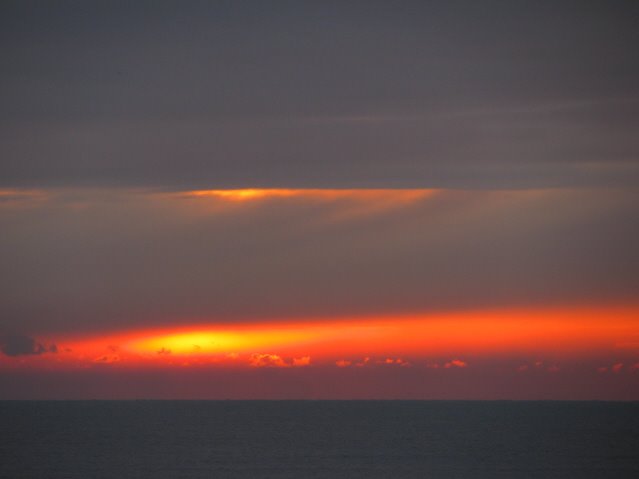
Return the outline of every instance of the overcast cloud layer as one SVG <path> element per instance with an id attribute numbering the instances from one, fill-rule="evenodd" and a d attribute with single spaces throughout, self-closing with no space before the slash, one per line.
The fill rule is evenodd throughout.
<path id="1" fill-rule="evenodd" d="M 523 187 L 636 185 L 639 178 L 639 63 L 637 59 L 639 3 L 632 1 L 527 2 L 469 1 L 434 2 L 69 2 L 2 1 L 0 8 L 0 186 L 57 186 L 98 185 L 159 186 L 169 188 L 273 186 L 298 187 Z"/>
<path id="2" fill-rule="evenodd" d="M 354 195 L 330 199 L 304 196 L 236 201 L 210 197 L 188 198 L 147 192 L 66 190 L 5 201 L 0 208 L 0 300 L 4 333 L 35 334 L 48 331 L 103 330 L 201 322 L 213 323 L 390 314 L 518 306 L 631 304 L 639 288 L 639 225 L 639 196 L 635 190 L 579 190 L 514 191 L 442 191 L 411 202 L 389 195 L 374 199 Z"/>

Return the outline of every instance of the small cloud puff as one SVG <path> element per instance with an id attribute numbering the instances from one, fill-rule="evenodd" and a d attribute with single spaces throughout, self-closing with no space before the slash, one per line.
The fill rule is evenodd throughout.
<path id="1" fill-rule="evenodd" d="M 617 363 L 612 366 L 611 369 L 614 373 L 619 373 L 622 369 L 624 365 L 620 362 L 621 363 Z"/>
<path id="2" fill-rule="evenodd" d="M 273 354 L 260 354 L 256 353 L 252 354 L 249 360 L 249 364 L 254 367 L 286 367 L 288 366 L 280 356 Z"/>
<path id="3" fill-rule="evenodd" d="M 468 364 L 464 361 L 458 359 L 454 359 L 444 364 L 444 368 L 463 368 L 467 367 Z"/>

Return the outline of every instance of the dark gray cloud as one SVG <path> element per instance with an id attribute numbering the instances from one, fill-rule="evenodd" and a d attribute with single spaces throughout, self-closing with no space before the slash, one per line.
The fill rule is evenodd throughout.
<path id="1" fill-rule="evenodd" d="M 37 355 L 49 352 L 53 353 L 57 353 L 57 346 L 53 344 L 46 346 L 27 336 L 21 335 L 8 335 L 0 338 L 0 349 L 6 356 Z"/>
<path id="2" fill-rule="evenodd" d="M 371 197 L 322 199 L 310 197 L 278 198 L 237 203 L 211 198 L 190 199 L 136 191 L 108 190 L 58 190 L 32 199 L 7 204 L 0 211 L 0 300 L 5 318 L 20 318 L 9 326 L 37 332 L 106 329 L 205 321 L 216 323 L 296 318 L 394 314 L 478 308 L 588 304 L 628 304 L 637 300 L 639 259 L 638 193 L 632 189 L 552 189 L 515 191 L 444 191 L 412 203 Z"/>
<path id="3" fill-rule="evenodd" d="M 0 184 L 6 186 L 71 185 L 151 185 L 171 188 L 249 186 L 401 186 L 508 187 L 636 184 L 639 177 L 639 67 L 633 47 L 639 43 L 639 3 L 631 1 L 540 2 L 471 0 L 439 2 L 164 2 L 2 2 L 0 9 L 1 66 L 0 93 Z"/>

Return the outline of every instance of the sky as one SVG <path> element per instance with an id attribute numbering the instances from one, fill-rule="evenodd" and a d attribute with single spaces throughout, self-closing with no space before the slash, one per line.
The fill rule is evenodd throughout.
<path id="1" fill-rule="evenodd" d="M 186 398 L 235 399 L 639 399 L 639 110 L 639 61 L 633 45 L 639 44 L 639 4 L 631 1 L 529 2 L 510 1 L 386 2 L 84 2 L 4 1 L 0 13 L 0 399 Z"/>

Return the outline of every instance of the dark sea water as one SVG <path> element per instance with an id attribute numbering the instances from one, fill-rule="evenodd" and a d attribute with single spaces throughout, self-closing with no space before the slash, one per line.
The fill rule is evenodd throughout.
<path id="1" fill-rule="evenodd" d="M 639 403 L 569 402 L 389 401 L 87 401 L 27 402 L 0 402 L 0 478 L 398 478 L 639 478 Z"/>

